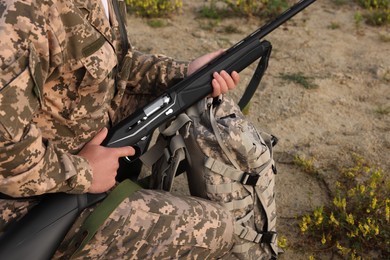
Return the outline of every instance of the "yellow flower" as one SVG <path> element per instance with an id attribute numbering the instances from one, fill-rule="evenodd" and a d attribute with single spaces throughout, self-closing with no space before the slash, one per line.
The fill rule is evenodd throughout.
<path id="1" fill-rule="evenodd" d="M 344 255 L 348 254 L 350 251 L 351 250 L 347 248 L 342 246 L 337 240 L 336 242 L 336 246 L 339 251 Z"/>
<path id="2" fill-rule="evenodd" d="M 380 228 L 379 230 L 379 225 L 375 225 L 374 228 L 375 235 L 379 235 L 379 234 Z"/>
<path id="3" fill-rule="evenodd" d="M 355 196 L 356 192 L 356 188 L 353 188 L 349 190 L 348 191 L 347 193 L 349 197 L 351 197 Z"/>
<path id="4" fill-rule="evenodd" d="M 300 229 L 302 233 L 305 233 L 308 229 L 307 223 L 301 223 L 300 225 Z"/>
<path id="5" fill-rule="evenodd" d="M 317 208 L 314 212 L 315 221 L 315 225 L 319 225 L 322 224 L 323 220 L 323 207 L 321 207 Z"/>
<path id="6" fill-rule="evenodd" d="M 365 224 L 359 223 L 358 228 L 359 226 L 359 230 L 363 233 L 361 234 L 365 237 L 369 234 L 370 228 L 368 224 L 364 223 Z"/>
<path id="7" fill-rule="evenodd" d="M 330 224 L 334 224 L 335 226 L 339 226 L 339 222 L 334 216 L 333 211 L 330 216 L 329 224 L 330 222 Z"/>
<path id="8" fill-rule="evenodd" d="M 366 191 L 366 187 L 363 185 L 358 185 L 358 188 L 361 194 L 362 194 Z"/>
<path id="9" fill-rule="evenodd" d="M 355 250 L 353 250 L 353 252 L 351 254 L 351 259 L 354 260 L 362 260 L 362 257 L 358 255 L 357 255 Z"/>
<path id="10" fill-rule="evenodd" d="M 377 205 L 377 199 L 375 196 L 372 200 L 371 207 L 373 209 L 375 209 Z"/>
<path id="11" fill-rule="evenodd" d="M 323 246 L 327 241 L 324 233 L 322 236 L 321 242 Z"/>
<path id="12" fill-rule="evenodd" d="M 351 224 L 349 225 L 354 225 L 354 218 L 352 214 L 351 213 L 346 215 L 346 219 L 347 223 Z"/>
<path id="13" fill-rule="evenodd" d="M 283 248 L 282 249 L 287 247 L 288 244 L 287 239 L 285 236 L 280 236 L 282 237 L 278 237 L 278 243 L 277 243 L 279 248 Z"/>
<path id="14" fill-rule="evenodd" d="M 304 217 L 303 215 L 302 222 L 300 224 L 300 229 L 302 233 L 306 232 L 308 230 L 308 226 L 311 222 L 311 217 L 309 215 L 305 215 Z"/>
<path id="15" fill-rule="evenodd" d="M 344 210 L 343 211 L 347 210 L 346 209 L 346 200 L 345 198 L 335 197 L 333 200 L 334 205 L 339 208 Z"/>

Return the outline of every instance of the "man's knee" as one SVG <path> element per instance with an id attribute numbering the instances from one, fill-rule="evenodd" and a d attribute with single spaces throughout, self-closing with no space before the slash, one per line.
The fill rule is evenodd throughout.
<path id="1" fill-rule="evenodd" d="M 151 190 L 139 190 L 121 203 L 99 229 L 95 235 L 80 253 L 80 257 L 86 259 L 92 259 L 103 257 L 107 259 L 130 258 L 173 258 L 178 259 L 184 257 L 204 259 L 216 259 L 228 255 L 233 245 L 233 218 L 229 212 L 217 204 L 210 201 L 189 197 L 179 197 L 166 192 Z M 65 246 L 57 255 L 68 254 Z"/>
<path id="2" fill-rule="evenodd" d="M 213 202 L 192 197 L 178 197 L 170 193 L 147 190 L 139 191 L 134 198 L 132 198 L 139 210 L 145 210 L 149 209 L 151 214 L 160 216 L 153 228 L 149 233 L 147 239 L 147 243 L 151 246 L 155 246 L 165 251 L 167 248 L 172 247 L 172 251 L 177 251 L 178 256 L 191 247 L 191 254 L 207 257 L 218 258 L 228 253 L 233 245 L 234 228 L 232 215 L 225 209 Z M 139 203 L 142 201 L 147 201 L 147 204 Z M 135 198 L 140 195 L 142 198 Z"/>

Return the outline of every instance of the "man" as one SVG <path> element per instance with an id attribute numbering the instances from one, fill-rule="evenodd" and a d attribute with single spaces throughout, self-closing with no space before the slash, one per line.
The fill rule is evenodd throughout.
<path id="1" fill-rule="evenodd" d="M 109 148 L 101 146 L 109 128 L 179 80 L 197 70 L 220 52 L 205 55 L 189 63 L 175 60 L 161 55 L 147 55 L 134 50 L 127 40 L 126 32 L 123 27 L 125 14 L 123 1 L 89 0 L 0 0 L 0 64 L 1 68 L 0 103 L 0 192 L 15 199 L 0 199 L 0 230 L 4 230 L 10 223 L 16 221 L 37 203 L 36 195 L 58 192 L 77 193 L 98 193 L 110 190 L 114 186 L 119 157 L 134 155 L 133 147 Z M 153 190 L 142 190 L 136 192 L 124 200 L 99 229 L 96 234 L 77 256 L 82 259 L 177 258 L 196 258 L 202 259 L 228 257 L 233 243 L 233 221 L 231 215 L 220 207 L 210 202 L 188 197 L 182 198 Z M 223 71 L 214 74 L 212 95 L 217 96 L 235 87 L 239 80 L 237 72 L 230 75 Z M 74 250 L 68 247 L 69 241 L 92 208 L 82 213 L 54 257 L 68 259 Z"/>

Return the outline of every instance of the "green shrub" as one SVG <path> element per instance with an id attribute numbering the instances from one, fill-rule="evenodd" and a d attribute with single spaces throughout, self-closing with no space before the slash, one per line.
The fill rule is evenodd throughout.
<path id="1" fill-rule="evenodd" d="M 389 259 L 390 255 L 390 181 L 385 176 L 382 170 L 369 165 L 365 160 L 360 157 L 356 157 L 356 162 L 355 166 L 341 171 L 339 179 L 336 184 L 334 197 L 330 204 L 319 207 L 311 213 L 303 216 L 300 225 L 301 232 L 305 234 L 317 246 L 319 250 L 330 250 L 341 255 L 346 259 L 368 259 L 372 258 L 383 259 Z"/>
<path id="2" fill-rule="evenodd" d="M 208 7 L 204 7 L 208 14 L 212 13 L 214 16 L 218 16 L 218 18 L 228 16 L 242 16 L 247 17 L 254 16 L 271 18 L 277 15 L 286 9 L 288 6 L 287 0 L 211 0 Z M 201 12 L 204 13 L 204 11 Z"/>
<path id="3" fill-rule="evenodd" d="M 169 24 L 164 20 L 160 19 L 148 19 L 147 23 L 150 27 L 155 28 L 160 28 L 165 27 Z"/>
<path id="4" fill-rule="evenodd" d="M 201 8 L 199 12 L 200 16 L 204 18 L 219 20 L 224 16 L 225 16 L 224 12 L 226 11 L 219 8 L 217 8 L 215 1 L 211 1 L 208 6 L 206 5 Z"/>
<path id="5" fill-rule="evenodd" d="M 358 11 L 355 16 L 355 21 L 357 25 L 363 20 L 370 25 L 379 26 L 384 25 L 390 22 L 390 0 L 332 0 L 337 5 L 351 5 L 355 3 L 359 4 L 363 9 Z"/>
<path id="6" fill-rule="evenodd" d="M 388 0 L 358 0 L 358 2 L 361 6 L 367 10 L 364 15 L 365 19 L 368 24 L 373 25 L 379 26 L 387 23 L 390 22 L 390 1 Z"/>
<path id="7" fill-rule="evenodd" d="M 182 0 L 147 0 L 143 1 L 139 0 L 126 0 L 129 12 L 133 12 L 137 15 L 144 17 L 162 17 L 167 16 L 182 9 Z"/>
<path id="8" fill-rule="evenodd" d="M 312 77 L 305 76 L 302 72 L 298 72 L 296 73 L 280 73 L 280 77 L 284 80 L 291 82 L 293 82 L 302 86 L 306 89 L 313 89 L 318 88 L 318 85 L 315 84 L 313 80 L 315 79 Z"/>

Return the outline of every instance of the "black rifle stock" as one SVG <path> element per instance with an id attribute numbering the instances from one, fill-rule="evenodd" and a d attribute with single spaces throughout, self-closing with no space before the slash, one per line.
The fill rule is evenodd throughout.
<path id="1" fill-rule="evenodd" d="M 240 72 L 262 56 L 271 46 L 269 42 L 261 40 L 268 34 L 311 4 L 317 0 L 301 0 L 272 21 L 261 27 L 193 74 L 172 87 L 159 97 L 149 104 L 110 129 L 107 137 L 103 144 L 108 147 L 118 147 L 131 145 L 137 149 L 136 157 L 128 159 L 132 161 L 144 152 L 148 136 L 159 126 L 171 118 L 179 114 L 212 92 L 211 80 L 213 72 L 225 70 L 229 73 L 233 71 Z M 0 238 L 0 259 L 25 260 L 23 259 L 38 260 L 50 259 L 53 255 L 69 229 L 82 210 L 103 199 L 106 194 L 91 194 L 75 195 L 60 193 L 45 195 L 40 203 L 36 206 L 24 217 L 5 231 Z"/>

